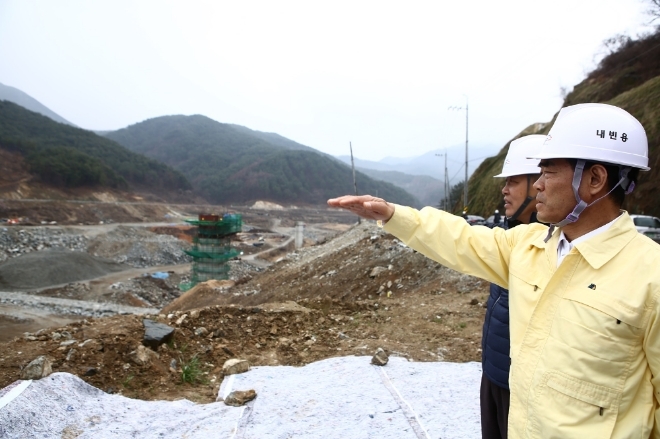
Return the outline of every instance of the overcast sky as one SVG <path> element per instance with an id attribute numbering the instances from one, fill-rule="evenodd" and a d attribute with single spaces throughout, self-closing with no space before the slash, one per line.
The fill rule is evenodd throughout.
<path id="1" fill-rule="evenodd" d="M 0 82 L 24 91 L 66 119 L 85 129 L 114 130 L 154 117 L 175 114 L 203 114 L 215 120 L 279 134 L 333 155 L 347 154 L 350 140 L 357 158 L 377 160 L 387 156 L 407 157 L 465 142 L 465 112 L 449 110 L 449 106 L 464 106 L 469 97 L 469 144 L 492 147 L 494 152 L 530 123 L 548 121 L 561 106 L 560 87 L 573 87 L 593 68 L 603 50 L 602 41 L 617 34 L 638 35 L 648 21 L 643 0 L 586 0 L 358 1 L 136 1 L 0 0 Z"/>

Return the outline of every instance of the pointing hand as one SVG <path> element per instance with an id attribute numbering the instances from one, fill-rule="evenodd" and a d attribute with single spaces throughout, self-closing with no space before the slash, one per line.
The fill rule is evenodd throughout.
<path id="1" fill-rule="evenodd" d="M 394 213 L 395 207 L 391 204 L 382 199 L 368 195 L 358 196 L 352 196 L 349 195 L 327 200 L 329 206 L 348 210 L 358 215 L 363 218 L 369 219 L 386 221 L 390 219 Z"/>

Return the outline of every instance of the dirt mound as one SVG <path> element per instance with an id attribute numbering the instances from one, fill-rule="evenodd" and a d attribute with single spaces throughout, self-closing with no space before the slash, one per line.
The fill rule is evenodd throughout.
<path id="1" fill-rule="evenodd" d="M 199 284 L 183 294 L 161 310 L 161 313 L 168 314 L 177 311 L 183 312 L 208 306 L 212 306 L 217 302 L 216 297 L 222 293 L 224 289 L 228 289 L 234 286 L 235 282 L 231 280 L 226 280 L 222 281 L 216 280 L 211 280 Z"/>
<path id="2" fill-rule="evenodd" d="M 52 249 L 37 252 L 27 253 L 0 264 L 0 289 L 7 291 L 16 290 L 20 291 L 37 289 L 54 285 L 62 284 L 100 277 L 111 273 L 125 270 L 129 268 L 125 265 L 90 255 L 86 253 Z"/>
<path id="3" fill-rule="evenodd" d="M 273 301 L 312 299 L 317 300 L 330 300 L 335 299 L 347 301 L 395 298 L 404 298 L 421 292 L 439 294 L 445 291 L 452 293 L 487 292 L 488 283 L 448 269 L 416 252 L 371 223 L 364 223 L 322 245 L 308 248 L 289 254 L 281 261 L 268 268 L 264 273 L 225 292 L 216 296 L 215 304 L 257 305 Z"/>
<path id="4" fill-rule="evenodd" d="M 161 234 L 153 233 L 145 228 L 120 225 L 102 235 L 97 236 L 89 240 L 87 251 L 92 254 L 110 259 L 120 263 L 125 263 L 135 267 L 143 267 L 189 263 L 192 259 L 184 253 L 182 249 L 190 247 L 187 243 L 167 234 Z"/>

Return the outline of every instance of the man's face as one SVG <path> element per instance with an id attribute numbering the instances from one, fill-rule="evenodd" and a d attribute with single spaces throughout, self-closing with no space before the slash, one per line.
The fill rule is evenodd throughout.
<path id="1" fill-rule="evenodd" d="M 505 185 L 502 190 L 502 194 L 504 195 L 504 202 L 505 214 L 508 218 L 512 217 L 523 203 L 528 195 L 528 188 L 530 197 L 535 197 L 536 191 L 530 183 L 529 187 L 527 183 L 528 180 L 527 175 L 508 176 L 506 179 Z M 519 215 L 518 219 L 524 222 L 527 222 L 535 208 L 535 204 L 533 200 L 528 205 L 525 210 Z"/>
<path id="2" fill-rule="evenodd" d="M 572 211 L 576 204 L 575 196 L 572 189 L 573 169 L 570 164 L 566 159 L 553 159 L 549 160 L 542 160 L 539 165 L 542 171 L 541 177 L 534 184 L 534 188 L 538 190 L 536 207 L 538 220 L 545 223 L 557 223 L 563 220 Z"/>

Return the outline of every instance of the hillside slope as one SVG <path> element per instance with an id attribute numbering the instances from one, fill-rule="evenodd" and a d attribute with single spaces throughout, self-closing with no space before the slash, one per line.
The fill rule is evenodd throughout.
<path id="1" fill-rule="evenodd" d="M 38 176 L 43 182 L 57 186 L 71 187 L 92 186 L 102 186 L 120 189 L 137 189 L 167 196 L 168 193 L 189 190 L 191 186 L 184 176 L 168 166 L 131 151 L 112 141 L 85 130 L 55 122 L 49 118 L 7 101 L 0 101 L 0 148 L 21 154 L 25 159 L 32 174 Z"/>
<path id="2" fill-rule="evenodd" d="M 361 168 L 357 167 L 359 171 L 375 179 L 389 182 L 405 190 L 417 198 L 423 206 L 437 206 L 444 197 L 444 185 L 442 181 L 426 175 L 413 175 L 401 172 L 393 171 L 382 171 L 371 169 Z"/>
<path id="3" fill-rule="evenodd" d="M 154 118 L 108 134 L 107 137 L 134 151 L 163 162 L 182 172 L 208 201 L 221 204 L 262 200 L 290 203 L 324 204 L 327 199 L 344 193 L 353 193 L 353 182 L 350 168 L 336 160 L 311 148 L 301 145 L 275 134 L 255 132 L 244 127 L 220 123 L 201 115 L 187 116 L 176 115 Z M 419 206 L 419 202 L 410 194 L 391 184 L 374 180 L 358 172 L 358 189 L 361 193 L 376 192 L 396 202 Z"/>
<path id="4" fill-rule="evenodd" d="M 652 171 L 640 173 L 640 180 L 634 192 L 627 198 L 623 208 L 633 213 L 641 213 L 660 216 L 660 196 L 656 190 L 660 177 L 660 29 L 653 34 L 637 40 L 629 40 L 618 50 L 605 57 L 600 63 L 597 69 L 590 73 L 565 99 L 564 106 L 593 102 L 612 104 L 624 109 L 640 120 L 647 133 L 649 145 L 649 165 Z M 497 208 L 501 208 L 502 197 L 500 193 L 502 182 L 492 178 L 501 170 L 510 141 L 502 149 L 497 155 L 484 161 L 469 180 L 470 212 L 488 214 Z M 530 134 L 548 134 L 554 119 L 550 123 L 533 125 L 525 129 L 513 139 Z"/>

